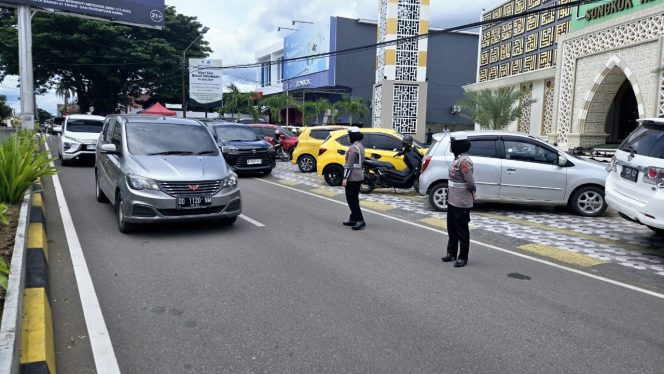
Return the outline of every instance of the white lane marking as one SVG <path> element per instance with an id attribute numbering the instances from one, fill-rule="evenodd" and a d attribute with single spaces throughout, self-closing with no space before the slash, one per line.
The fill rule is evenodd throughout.
<path id="1" fill-rule="evenodd" d="M 516 252 L 489 244 L 474 240 L 471 240 L 471 243 L 511 255 L 516 256 L 567 271 L 601 281 L 659 298 L 664 300 L 664 294 L 659 293 L 617 281 L 558 264 L 545 260 Z M 426 226 L 382 213 L 363 208 L 362 210 L 382 217 L 427 230 L 445 235 L 448 233 L 441 230 Z M 342 205 L 346 205 L 346 203 L 288 186 L 258 178 L 255 180 L 287 189 Z"/>
<path id="2" fill-rule="evenodd" d="M 117 360 L 101 310 L 94 286 L 90 275 L 76 230 L 57 174 L 52 177 L 58 203 L 71 258 L 81 302 L 97 372 L 101 374 L 119 374 L 120 372 Z M 50 152 L 47 142 L 46 149 Z M 55 167 L 52 161 L 50 167 Z"/>
<path id="3" fill-rule="evenodd" d="M 243 214 L 240 214 L 239 217 L 240 218 L 258 227 L 265 227 L 265 225 Z"/>

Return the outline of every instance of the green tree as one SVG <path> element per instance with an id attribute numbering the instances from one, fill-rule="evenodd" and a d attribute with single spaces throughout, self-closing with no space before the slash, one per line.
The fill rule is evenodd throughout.
<path id="1" fill-rule="evenodd" d="M 341 100 L 335 103 L 333 107 L 336 111 L 335 116 L 335 123 L 341 114 L 349 116 L 349 123 L 352 127 L 353 123 L 353 117 L 357 115 L 362 122 L 369 112 L 369 110 L 367 106 L 361 99 L 357 98 L 353 98 L 349 96 L 344 96 Z"/>
<path id="2" fill-rule="evenodd" d="M 239 121 L 241 113 L 250 114 L 254 120 L 257 121 L 259 116 L 259 109 L 255 106 L 253 98 L 258 95 L 254 92 L 241 92 L 237 86 L 233 83 L 232 83 L 227 86 L 229 92 L 223 94 L 223 105 L 219 112 L 222 116 L 227 113 L 232 114 L 237 114 L 237 118 Z"/>
<path id="3" fill-rule="evenodd" d="M 41 108 L 38 108 L 37 111 L 38 112 L 37 115 L 38 121 L 43 124 L 44 123 L 52 119 L 53 117 L 50 112 L 47 111 Z"/>
<path id="4" fill-rule="evenodd" d="M 117 111 L 120 104 L 126 101 L 126 97 L 147 94 L 163 102 L 179 102 L 182 88 L 180 60 L 184 49 L 199 36 L 202 26 L 195 18 L 178 14 L 173 6 L 165 8 L 165 27 L 161 30 L 150 29 L 43 12 L 38 12 L 32 19 L 35 87 L 38 93 L 43 93 L 54 87 L 59 88 L 61 84 L 73 87 L 81 112 L 88 112 L 92 107 L 95 114 L 105 114 Z M 15 9 L 0 8 L 0 63 L 0 80 L 9 74 L 18 75 L 18 68 L 16 18 Z M 187 52 L 188 57 L 201 58 L 209 55 L 208 43 L 201 38 Z"/>
<path id="5" fill-rule="evenodd" d="M 462 109 L 461 114 L 479 124 L 482 129 L 499 130 L 505 129 L 512 122 L 520 118 L 524 107 L 532 105 L 536 100 L 532 98 L 526 92 L 517 90 L 512 87 L 493 90 L 467 91 L 462 99 L 459 103 Z"/>
<path id="6" fill-rule="evenodd" d="M 0 95 L 0 121 L 3 121 L 13 116 L 13 109 L 9 106 L 6 103 L 7 99 L 5 95 Z"/>
<path id="7" fill-rule="evenodd" d="M 332 106 L 331 105 L 328 100 L 322 98 L 312 103 L 312 108 L 315 115 L 317 125 L 320 124 L 319 119 L 321 119 L 321 114 L 323 118 L 329 109 L 330 110 Z"/>
<path id="8" fill-rule="evenodd" d="M 282 123 L 281 111 L 287 108 L 298 106 L 298 104 L 295 99 L 291 96 L 283 93 L 279 93 L 268 97 L 262 100 L 260 104 L 269 108 L 272 117 L 276 123 Z"/>
<path id="9" fill-rule="evenodd" d="M 61 81 L 56 84 L 57 87 L 55 93 L 59 97 L 64 98 L 64 106 L 61 112 L 65 113 L 68 111 L 69 101 L 70 97 L 74 97 L 76 93 L 75 88 L 71 82 L 66 80 L 65 81 Z"/>

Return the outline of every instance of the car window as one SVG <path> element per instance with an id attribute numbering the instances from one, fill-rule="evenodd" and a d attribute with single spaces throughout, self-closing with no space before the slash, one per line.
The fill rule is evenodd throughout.
<path id="1" fill-rule="evenodd" d="M 342 135 L 344 136 L 340 136 L 336 141 L 340 144 L 348 147 L 349 146 L 351 145 L 348 135 Z"/>
<path id="2" fill-rule="evenodd" d="M 280 126 L 277 126 L 276 129 L 280 130 L 283 135 L 287 137 L 295 137 L 296 135 L 288 129 Z M 274 135 L 274 130 L 272 130 L 273 132 Z"/>
<path id="3" fill-rule="evenodd" d="M 557 153 L 543 147 L 528 142 L 514 141 L 507 140 L 504 142 L 506 158 L 511 160 L 531 162 L 550 164 L 557 164 L 558 157 Z"/>
<path id="4" fill-rule="evenodd" d="M 480 139 L 470 140 L 471 144 L 471 147 L 468 153 L 470 156 L 485 157 L 494 158 L 498 157 L 497 152 L 496 145 L 496 141 L 487 139 L 484 140 Z"/>
<path id="5" fill-rule="evenodd" d="M 645 123 L 639 127 L 620 145 L 619 149 L 623 151 L 649 157 L 664 159 L 664 126 Z"/>
<path id="6" fill-rule="evenodd" d="M 110 143 L 115 144 L 117 149 L 119 150 L 121 146 L 122 142 L 122 127 L 120 123 L 117 120 L 113 121 L 113 129 L 111 134 L 111 138 Z"/>
<path id="7" fill-rule="evenodd" d="M 113 130 L 114 130 L 115 120 L 114 118 L 107 118 L 105 122 L 103 133 L 103 138 L 104 142 L 109 143 L 111 142 Z"/>
<path id="8" fill-rule="evenodd" d="M 332 130 L 313 130 L 310 132 L 310 136 L 315 139 L 323 140 L 326 139 L 329 134 Z"/>
<path id="9" fill-rule="evenodd" d="M 371 134 L 370 137 L 370 143 L 372 148 L 377 149 L 383 150 L 387 150 L 402 149 L 402 141 L 396 138 L 387 135 Z"/>
<path id="10" fill-rule="evenodd" d="M 83 119 L 68 119 L 66 123 L 66 131 L 70 132 L 89 133 L 100 133 L 102 130 L 104 122 L 103 120 Z"/>
<path id="11" fill-rule="evenodd" d="M 227 126 L 216 126 L 215 129 L 216 134 L 219 139 L 227 142 L 236 141 L 256 141 L 260 139 L 256 132 L 250 127 L 238 126 Z"/>
<path id="12" fill-rule="evenodd" d="M 196 126 L 166 123 L 156 123 L 136 122 L 138 123 L 127 123 L 127 143 L 130 152 L 135 155 L 219 155 L 216 145 L 207 129 L 203 126 Z"/>

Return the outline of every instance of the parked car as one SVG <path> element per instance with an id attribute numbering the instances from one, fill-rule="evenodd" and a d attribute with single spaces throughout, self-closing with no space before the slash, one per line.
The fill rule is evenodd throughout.
<path id="1" fill-rule="evenodd" d="M 64 121 L 59 139 L 58 152 L 62 165 L 68 165 L 73 160 L 78 160 L 84 157 L 94 157 L 96 150 L 96 144 L 103 126 L 105 118 L 101 116 L 74 114 L 66 117 Z"/>
<path id="2" fill-rule="evenodd" d="M 578 215 L 593 217 L 603 214 L 607 207 L 604 196 L 604 184 L 608 173 L 603 165 L 597 162 L 585 160 L 559 150 L 544 142 L 524 134 L 499 131 L 488 132 L 465 132 L 471 142 L 470 155 L 474 165 L 478 201 L 486 201 L 549 205 L 566 205 Z M 418 191 L 421 195 L 428 195 L 431 206 L 438 211 L 447 211 L 448 170 L 454 157 L 450 149 L 450 137 L 457 133 L 449 135 L 440 133 L 433 136 L 434 141 L 423 161 Z"/>
<path id="3" fill-rule="evenodd" d="M 208 129 L 198 121 L 157 116 L 110 115 L 106 118 L 103 131 L 99 138 L 95 168 L 95 192 L 97 201 L 102 202 L 110 200 L 115 207 L 119 232 L 130 232 L 137 223 L 202 219 L 219 219 L 224 224 L 233 224 L 242 211 L 241 197 L 236 174 L 228 167 Z"/>
<path id="4" fill-rule="evenodd" d="M 52 132 L 55 134 L 61 134 L 62 132 L 62 128 L 65 118 L 63 117 L 54 117 L 53 119 Z"/>
<path id="5" fill-rule="evenodd" d="M 337 130 L 330 133 L 329 137 L 319 146 L 317 161 L 317 172 L 323 176 L 328 184 L 334 186 L 341 185 L 343 177 L 343 167 L 345 160 L 345 153 L 351 144 L 346 130 Z M 364 135 L 362 142 L 365 148 L 365 157 L 374 159 L 392 164 L 398 170 L 402 170 L 406 168 L 403 158 L 398 156 L 396 153 L 402 149 L 402 143 L 403 135 L 396 131 L 391 129 L 373 128 L 361 128 L 360 130 Z M 419 150 L 423 155 L 426 151 L 420 143 L 414 142 L 414 147 Z"/>
<path id="6" fill-rule="evenodd" d="M 279 140 L 282 146 L 287 152 L 291 153 L 298 141 L 298 136 L 284 127 L 278 125 L 261 123 L 259 124 L 253 123 L 249 125 L 256 130 L 263 138 L 265 140 L 274 146 L 277 142 Z M 277 131 L 279 131 L 279 134 L 277 138 Z"/>
<path id="7" fill-rule="evenodd" d="M 345 126 L 330 125 L 328 126 L 321 126 L 305 127 L 300 134 L 296 145 L 292 153 L 291 161 L 293 164 L 297 164 L 300 170 L 305 173 L 316 171 L 317 159 L 319 147 L 330 134 L 332 131 L 339 130 L 346 128 Z"/>
<path id="8" fill-rule="evenodd" d="M 610 172 L 606 182 L 606 198 L 609 205 L 619 211 L 622 217 L 645 225 L 660 235 L 664 235 L 664 119 L 660 118 L 642 120 L 639 127 L 629 135 L 616 151 L 609 168 Z"/>
<path id="9" fill-rule="evenodd" d="M 233 169 L 236 173 L 264 173 L 269 174 L 276 165 L 275 158 L 275 150 L 268 142 L 262 139 L 252 127 L 242 124 L 220 124 L 211 123 L 209 125 L 226 161 Z"/>

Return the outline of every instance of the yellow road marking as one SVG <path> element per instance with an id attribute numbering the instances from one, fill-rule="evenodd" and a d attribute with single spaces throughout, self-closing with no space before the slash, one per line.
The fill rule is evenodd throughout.
<path id="1" fill-rule="evenodd" d="M 421 219 L 417 221 L 428 225 L 433 226 L 438 228 L 447 229 L 447 223 L 446 219 L 435 218 L 433 217 L 428 217 L 430 218 Z M 470 226 L 469 224 L 469 230 L 473 230 L 477 228 L 471 224 Z"/>
<path id="2" fill-rule="evenodd" d="M 56 373 L 53 339 L 52 314 L 44 288 L 26 288 L 24 291 L 21 346 L 20 359 L 21 364 L 37 362 L 46 362 L 50 373 Z"/>
<path id="3" fill-rule="evenodd" d="M 336 196 L 340 194 L 339 192 L 334 191 L 323 188 L 319 188 L 311 190 L 311 192 L 322 195 L 330 197 Z"/>
<path id="4" fill-rule="evenodd" d="M 487 213 L 479 213 L 479 215 L 521 225 L 542 229 L 547 231 L 560 233 L 566 235 L 572 236 L 600 243 L 615 245 L 622 248 L 652 255 L 662 257 L 662 253 L 643 246 L 627 243 L 621 241 L 598 237 L 593 235 L 581 233 L 575 231 L 527 221 L 526 220 L 508 217 L 499 214 Z"/>
<path id="5" fill-rule="evenodd" d="M 31 223 L 28 229 L 27 248 L 43 248 L 46 258 L 48 258 L 48 251 L 46 235 L 44 228 L 42 223 Z"/>
<path id="6" fill-rule="evenodd" d="M 292 180 L 284 179 L 280 179 L 279 182 L 280 183 L 285 185 L 292 186 L 298 185 L 302 182 Z"/>
<path id="7" fill-rule="evenodd" d="M 395 208 L 391 206 L 384 204 L 365 200 L 360 202 L 361 206 L 370 209 L 378 211 L 387 211 L 394 210 Z"/>
<path id="8" fill-rule="evenodd" d="M 537 244 L 529 244 L 519 247 L 519 249 L 545 257 L 551 258 L 564 263 L 571 264 L 583 267 L 590 267 L 607 263 L 605 261 L 585 255 L 568 251 L 563 249 Z"/>
<path id="9" fill-rule="evenodd" d="M 32 201 L 32 205 L 36 207 L 41 207 L 43 206 L 43 202 L 42 198 L 41 193 L 35 192 L 37 193 L 33 193 L 31 197 Z"/>

